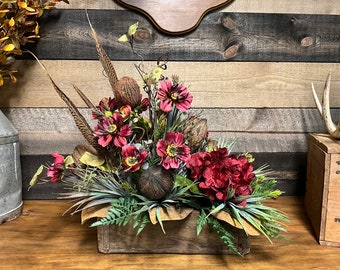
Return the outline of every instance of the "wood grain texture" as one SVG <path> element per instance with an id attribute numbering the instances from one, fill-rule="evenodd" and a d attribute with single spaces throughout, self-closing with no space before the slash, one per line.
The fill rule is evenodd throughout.
<path id="1" fill-rule="evenodd" d="M 318 240 L 321 245 L 333 246 L 340 247 L 340 228 L 338 220 L 340 216 L 340 200 L 339 202 L 340 194 L 339 176 L 340 168 L 339 164 L 340 158 L 340 146 L 338 141 L 322 134 L 314 134 L 309 136 L 308 141 L 308 145 L 309 149 L 308 154 L 307 178 L 306 187 L 305 204 L 307 212 L 311 220 L 312 225 Z"/>
<path id="2" fill-rule="evenodd" d="M 234 0 L 231 4 L 226 7 L 220 9 L 220 11 L 230 12 L 251 13 L 290 13 L 297 14 L 301 13 L 308 14 L 325 14 L 340 15 L 340 7 L 337 0 L 326 0 L 322 1 L 318 0 L 307 0 L 303 2 L 300 0 L 287 0 L 283 1 L 271 0 Z M 66 4 L 62 3 L 58 4 L 58 7 L 68 9 L 86 9 L 84 8 L 93 9 L 125 9 L 112 0 L 78 0 L 76 1 L 70 1 L 70 4 Z"/>
<path id="3" fill-rule="evenodd" d="M 186 36 L 170 36 L 156 31 L 149 21 L 142 16 L 132 11 L 110 10 L 89 10 L 89 15 L 103 45 L 111 59 L 120 60 L 135 60 L 139 58 L 132 53 L 128 44 L 122 44 L 117 41 L 119 37 L 127 31 L 127 27 L 138 20 L 140 29 L 135 33 L 135 50 L 147 60 L 156 60 L 165 53 L 170 61 L 268 61 L 339 62 L 340 58 L 338 47 L 340 40 L 338 33 L 340 32 L 339 16 L 295 14 L 273 14 L 231 13 L 213 12 L 205 17 L 197 29 Z M 41 31 L 42 40 L 39 40 L 39 45 L 31 48 L 40 59 L 97 59 L 96 53 L 84 10 L 57 10 L 40 22 L 45 26 Z"/>
<path id="4" fill-rule="evenodd" d="M 269 205 L 286 212 L 290 219 L 287 229 L 289 233 L 284 235 L 291 239 L 291 241 L 274 240 L 272 245 L 264 237 L 255 237 L 251 239 L 251 253 L 243 258 L 231 255 L 218 256 L 214 255 L 180 255 L 170 254 L 166 255 L 152 254 L 118 254 L 104 255 L 97 252 L 97 237 L 95 228 L 90 228 L 86 225 L 81 226 L 79 216 L 61 215 L 70 204 L 64 201 L 25 201 L 23 215 L 14 221 L 1 225 L 0 236 L 0 258 L 2 270 L 23 269 L 31 269 L 40 270 L 59 269 L 78 270 L 90 268 L 94 270 L 119 269 L 125 270 L 146 269 L 150 270 L 167 269 L 213 269 L 218 270 L 226 269 L 235 270 L 240 268 L 244 270 L 257 269 L 267 270 L 294 269 L 337 269 L 340 249 L 320 246 L 316 241 L 303 207 L 302 199 L 297 197 L 283 197 L 273 201 L 269 201 Z"/>
<path id="5" fill-rule="evenodd" d="M 194 95 L 193 107 L 200 108 L 259 108 L 263 107 L 274 108 L 315 108 L 310 84 L 313 82 L 317 92 L 321 96 L 328 72 L 332 69 L 331 94 L 331 107 L 340 107 L 340 92 L 336 90 L 340 88 L 340 63 L 298 63 L 252 62 L 245 63 L 233 62 L 168 62 L 168 68 L 164 73 L 167 77 L 177 73 L 183 82 L 189 87 L 189 91 Z M 21 60 L 16 63 L 19 71 L 17 84 L 9 84 L 0 91 L 0 107 L 65 107 L 65 105 L 55 92 L 45 73 L 35 61 Z M 98 60 L 94 61 L 81 60 L 77 61 L 55 60 L 46 60 L 42 62 L 60 87 L 79 106 L 85 106 L 71 86 L 75 84 L 95 103 L 107 96 L 112 96 L 112 92 L 107 79 L 102 72 L 102 68 Z M 113 61 L 119 78 L 125 75 L 133 76 L 142 85 L 140 77 L 134 66 L 139 61 Z M 155 66 L 156 62 L 144 62 L 144 70 L 148 71 Z"/>
<path id="6" fill-rule="evenodd" d="M 236 140 L 235 151 L 241 152 L 245 152 L 249 151 L 254 152 L 307 152 L 307 134 L 313 132 L 326 133 L 324 124 L 316 109 L 238 109 L 234 109 L 193 109 L 193 112 L 199 113 L 208 120 L 209 136 L 214 139 L 225 138 L 230 141 Z M 64 153 L 71 153 L 76 145 L 85 142 L 67 108 L 14 108 L 2 110 L 8 118 L 19 132 L 21 152 L 23 155 L 36 154 L 34 155 L 47 154 L 56 151 Z M 80 111 L 92 128 L 98 123 L 91 119 L 91 113 L 89 109 L 81 109 Z M 338 109 L 332 112 L 336 115 L 340 113 Z"/>
<path id="7" fill-rule="evenodd" d="M 223 242 L 218 236 L 215 231 L 208 226 L 204 226 L 199 236 L 197 236 L 196 227 L 200 212 L 195 209 L 189 216 L 182 220 L 168 221 L 164 221 L 164 230 L 166 234 L 163 233 L 159 224 L 147 224 L 140 235 L 136 237 L 136 230 L 132 230 L 132 221 L 125 227 L 113 225 L 98 227 L 97 231 L 98 235 L 98 248 L 101 253 L 149 253 L 172 254 L 234 254 Z M 224 228 L 234 235 L 233 242 L 239 253 L 245 255 L 249 253 L 250 247 L 250 237 L 244 231 L 231 226 L 225 222 Z"/>

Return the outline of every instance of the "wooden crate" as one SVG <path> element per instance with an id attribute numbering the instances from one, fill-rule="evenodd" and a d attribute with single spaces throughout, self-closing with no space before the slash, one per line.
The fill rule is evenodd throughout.
<path id="1" fill-rule="evenodd" d="M 338 141 L 325 134 L 310 134 L 308 140 L 307 182 L 306 185 L 305 204 L 306 210 L 318 240 L 321 245 L 334 246 L 340 247 L 340 141 Z"/>
<path id="2" fill-rule="evenodd" d="M 165 235 L 158 224 L 154 225 L 148 224 L 138 237 L 135 231 L 130 225 L 117 227 L 113 225 L 107 226 L 98 226 L 98 248 L 100 252 L 105 253 L 157 253 L 188 254 L 231 254 L 231 252 L 213 230 L 209 227 L 205 227 L 199 236 L 196 235 L 196 223 L 199 213 L 196 210 L 183 220 L 171 221 L 167 221 L 163 222 L 166 233 Z M 250 249 L 250 243 L 249 236 L 246 235 L 243 230 L 236 229 L 227 224 L 228 230 L 233 231 L 236 235 L 234 242 L 237 247 L 239 252 L 244 255 L 249 253 Z"/>

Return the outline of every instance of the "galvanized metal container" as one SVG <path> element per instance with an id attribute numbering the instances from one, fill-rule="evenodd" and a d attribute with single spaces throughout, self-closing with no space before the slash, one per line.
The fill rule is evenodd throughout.
<path id="1" fill-rule="evenodd" d="M 6 221 L 9 221 L 20 216 L 22 209 L 22 181 L 19 146 L 19 139 L 18 132 L 9 121 L 5 115 L 0 110 L 0 224 Z"/>

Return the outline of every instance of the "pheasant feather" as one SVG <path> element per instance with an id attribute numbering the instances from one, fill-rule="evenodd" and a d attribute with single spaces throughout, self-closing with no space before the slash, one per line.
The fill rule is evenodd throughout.
<path id="1" fill-rule="evenodd" d="M 108 77 L 108 79 L 113 91 L 118 80 L 118 78 L 115 70 L 113 65 L 112 64 L 110 59 L 104 50 L 99 41 L 99 39 L 96 32 L 93 27 L 88 15 L 87 11 L 86 10 L 86 14 L 90 28 L 91 28 L 94 40 L 95 40 L 97 52 L 99 57 L 100 62 L 102 65 L 106 74 Z"/>
<path id="2" fill-rule="evenodd" d="M 79 111 L 76 106 L 67 96 L 56 84 L 53 80 L 51 76 L 48 73 L 48 76 L 53 86 L 57 93 L 67 106 L 70 112 L 73 117 L 76 124 L 83 136 L 87 141 L 90 144 L 97 149 L 99 145 L 98 144 L 96 139 L 93 135 L 93 131 L 86 120 L 83 116 Z"/>
<path id="3" fill-rule="evenodd" d="M 81 98 L 90 109 L 95 110 L 96 108 L 93 104 L 81 90 L 75 85 L 73 85 L 73 87 Z"/>

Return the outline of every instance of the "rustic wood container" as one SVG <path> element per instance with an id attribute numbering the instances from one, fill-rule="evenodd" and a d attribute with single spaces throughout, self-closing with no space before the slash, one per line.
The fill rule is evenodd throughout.
<path id="1" fill-rule="evenodd" d="M 230 254 L 232 253 L 212 229 L 206 226 L 198 237 L 196 234 L 196 224 L 199 213 L 195 210 L 186 218 L 182 220 L 170 221 L 163 222 L 166 233 L 165 235 L 158 224 L 154 225 L 148 224 L 141 233 L 137 237 L 136 232 L 129 223 L 127 226 L 117 226 L 113 225 L 107 226 L 98 226 L 98 248 L 100 252 L 105 253 L 158 253 L 163 254 L 167 253 L 178 254 Z M 244 255 L 249 253 L 250 249 L 250 240 L 243 230 L 237 229 L 226 223 L 228 230 L 233 231 L 235 236 L 234 242 L 237 247 L 239 252 Z"/>
<path id="2" fill-rule="evenodd" d="M 318 241 L 320 245 L 335 246 L 340 247 L 340 142 L 325 134 L 310 134 L 308 140 L 307 178 L 305 200 L 305 207 Z"/>

